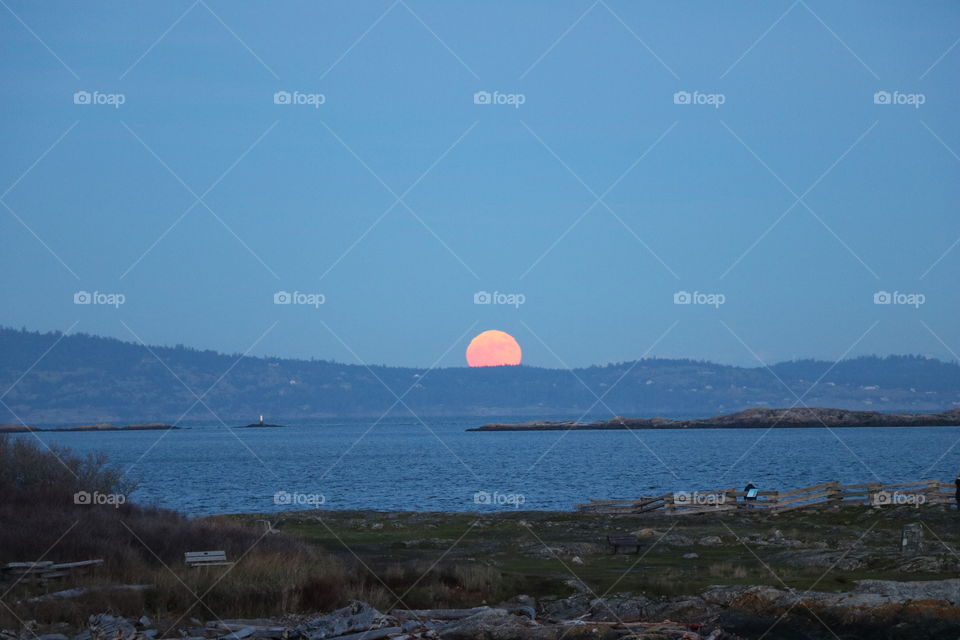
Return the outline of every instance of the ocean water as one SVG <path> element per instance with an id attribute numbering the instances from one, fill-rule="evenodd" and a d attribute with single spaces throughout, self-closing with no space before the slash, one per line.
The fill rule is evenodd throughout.
<path id="1" fill-rule="evenodd" d="M 504 509 L 568 510 L 592 498 L 627 498 L 671 492 L 741 487 L 750 480 L 761 489 L 791 489 L 837 479 L 843 483 L 911 481 L 932 478 L 950 482 L 960 470 L 960 427 L 821 429 L 785 429 L 527 432 L 465 432 L 466 428 L 496 419 L 440 419 L 412 420 L 345 420 L 293 425 L 278 429 L 227 429 L 220 425 L 201 425 L 175 431 L 56 433 L 37 434 L 44 442 L 65 445 L 79 452 L 102 451 L 139 484 L 130 499 L 176 509 L 188 514 L 268 512 L 310 508 L 445 511 L 482 511 Z"/>

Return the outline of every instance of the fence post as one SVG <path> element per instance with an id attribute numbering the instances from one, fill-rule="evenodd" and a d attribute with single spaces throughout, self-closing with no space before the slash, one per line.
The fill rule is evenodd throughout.
<path id="1" fill-rule="evenodd" d="M 947 501 L 941 499 L 945 494 L 942 493 L 940 489 L 941 483 L 937 480 L 929 480 L 926 486 L 921 493 L 924 497 L 926 502 L 929 504 L 942 504 Z"/>
<path id="2" fill-rule="evenodd" d="M 865 500 L 865 504 L 873 506 L 877 506 L 875 502 L 876 499 L 875 496 L 884 489 L 882 483 L 876 482 L 878 483 L 871 483 L 868 489 L 868 495 Z"/>
<path id="3" fill-rule="evenodd" d="M 844 497 L 843 489 L 839 481 L 833 481 L 829 489 L 829 494 L 826 500 L 831 504 L 836 504 L 841 505 Z"/>
<path id="4" fill-rule="evenodd" d="M 723 491 L 724 501 L 725 507 L 728 503 L 732 503 L 736 509 L 736 497 L 733 495 L 737 489 L 733 488 L 728 488 Z"/>

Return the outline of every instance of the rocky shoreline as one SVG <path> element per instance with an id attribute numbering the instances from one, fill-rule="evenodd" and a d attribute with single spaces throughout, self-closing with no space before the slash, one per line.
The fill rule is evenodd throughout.
<path id="1" fill-rule="evenodd" d="M 724 414 L 702 419 L 682 420 L 657 417 L 651 418 L 637 418 L 615 417 L 609 420 L 584 423 L 573 421 L 535 421 L 520 423 L 494 423 L 466 429 L 473 432 L 506 431 L 606 430 L 653 429 L 756 428 L 822 428 L 945 426 L 960 426 L 960 408 L 938 413 L 886 413 L 824 408 L 803 408 L 786 409 L 755 408 L 731 414 Z"/>

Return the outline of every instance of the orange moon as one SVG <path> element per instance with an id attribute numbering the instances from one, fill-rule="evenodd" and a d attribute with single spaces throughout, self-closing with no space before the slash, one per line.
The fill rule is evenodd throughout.
<path id="1" fill-rule="evenodd" d="M 470 367 L 500 366 L 507 365 L 519 365 L 522 357 L 522 352 L 519 344 L 515 338 L 506 332 L 495 330 L 486 330 L 472 339 L 466 350 L 466 360 Z"/>

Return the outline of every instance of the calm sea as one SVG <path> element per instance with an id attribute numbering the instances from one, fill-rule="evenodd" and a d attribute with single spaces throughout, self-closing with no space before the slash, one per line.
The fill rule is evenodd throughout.
<path id="1" fill-rule="evenodd" d="M 465 428 L 496 419 L 441 419 L 424 420 L 344 421 L 294 425 L 279 429 L 230 429 L 211 425 L 171 431 L 40 434 L 45 442 L 66 445 L 79 452 L 102 451 L 140 484 L 131 498 L 193 514 L 278 511 L 305 508 L 403 510 L 440 511 L 476 511 L 507 509 L 567 510 L 591 498 L 629 498 L 675 491 L 741 487 L 750 480 L 761 489 L 789 489 L 836 479 L 844 483 L 895 482 L 935 478 L 950 482 L 960 470 L 960 428 L 915 428 L 690 430 L 468 433 Z"/>

